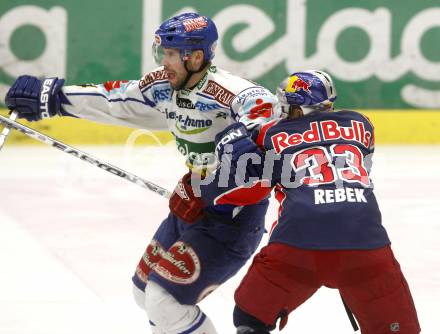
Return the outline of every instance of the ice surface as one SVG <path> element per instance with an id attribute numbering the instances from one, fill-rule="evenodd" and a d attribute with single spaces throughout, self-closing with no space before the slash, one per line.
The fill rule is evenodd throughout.
<path id="1" fill-rule="evenodd" d="M 131 295 L 131 275 L 148 241 L 167 212 L 167 201 L 159 196 L 49 147 L 12 147 L 7 145 L 0 154 L 0 334 L 94 334 L 149 333 L 146 316 L 135 304 Z M 374 159 L 373 178 L 385 225 L 393 242 L 393 248 L 412 290 L 423 332 L 427 334 L 439 333 L 438 311 L 440 303 L 440 146 L 379 146 Z M 182 159 L 173 147 L 152 147 L 131 149 L 99 146 L 82 149 L 169 189 L 185 171 Z M 346 334 L 353 332 L 336 291 L 322 288 L 308 302 L 297 309 L 290 317 L 284 333 L 331 333 Z M 212 319 L 220 333 L 235 333 L 232 324 L 233 292 L 244 273 L 245 269 L 202 302 L 201 306 Z M 276 207 L 274 202 L 270 208 L 267 221 L 268 228 L 275 217 Z"/>

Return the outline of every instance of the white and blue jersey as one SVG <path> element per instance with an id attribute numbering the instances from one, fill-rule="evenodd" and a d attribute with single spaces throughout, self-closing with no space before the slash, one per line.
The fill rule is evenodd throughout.
<path id="1" fill-rule="evenodd" d="M 259 116 L 264 110 L 272 111 L 277 101 L 275 96 L 266 89 L 254 83 L 231 74 L 212 65 L 204 77 L 191 89 L 173 90 L 162 67 L 147 74 L 139 80 L 107 82 L 99 85 L 65 86 L 63 92 L 69 102 L 62 105 L 62 111 L 74 116 L 100 122 L 152 130 L 169 130 L 175 138 L 179 151 L 187 157 L 188 166 L 214 163 L 214 139 L 215 135 L 234 122 L 245 119 L 251 115 Z"/>
<path id="2" fill-rule="evenodd" d="M 216 166 L 214 140 L 216 135 L 232 124 L 238 121 L 254 121 L 260 117 L 271 117 L 275 109 L 276 97 L 263 87 L 212 66 L 193 89 L 173 90 L 167 78 L 166 72 L 160 68 L 145 75 L 141 80 L 108 82 L 97 85 L 69 86 L 62 88 L 66 99 L 62 105 L 62 113 L 99 122 L 153 130 L 168 130 L 174 135 L 179 151 L 187 157 L 187 166 L 196 171 L 201 166 Z M 229 211 L 224 214 L 210 214 L 194 224 L 188 225 L 170 213 L 158 228 L 140 261 L 132 281 L 139 289 L 143 290 L 148 279 L 157 282 L 183 304 L 195 304 L 214 289 L 235 274 L 245 263 L 256 249 L 264 232 L 264 218 L 268 205 L 267 201 L 245 208 L 233 217 Z"/>

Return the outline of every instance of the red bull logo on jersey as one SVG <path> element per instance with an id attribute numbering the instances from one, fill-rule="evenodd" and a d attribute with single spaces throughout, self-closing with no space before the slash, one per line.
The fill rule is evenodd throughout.
<path id="1" fill-rule="evenodd" d="M 340 126 L 336 121 L 328 120 L 327 121 L 315 122 L 310 123 L 310 128 L 302 133 L 297 133 L 289 134 L 285 132 L 281 132 L 276 134 L 271 137 L 272 144 L 276 152 L 279 153 L 288 148 L 297 146 L 304 143 L 317 143 L 323 141 L 329 141 L 341 139 L 349 141 L 356 141 L 368 149 L 373 140 L 371 132 L 366 130 L 364 124 L 361 122 L 351 120 L 351 126 L 346 127 Z"/>
<path id="2" fill-rule="evenodd" d="M 286 92 L 292 92 L 292 93 L 296 92 L 300 90 L 303 90 L 309 93 L 310 93 L 310 88 L 311 84 L 302 79 L 297 76 L 291 76 L 289 79 L 286 89 L 285 88 Z"/>

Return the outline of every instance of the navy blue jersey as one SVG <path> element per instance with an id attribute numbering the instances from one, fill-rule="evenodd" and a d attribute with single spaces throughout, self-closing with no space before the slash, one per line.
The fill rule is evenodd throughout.
<path id="1" fill-rule="evenodd" d="M 244 146 L 258 156 L 243 164 L 238 156 L 233 155 L 228 186 L 214 182 L 202 189 L 202 195 L 217 205 L 244 205 L 254 203 L 267 196 L 271 189 L 275 189 L 275 197 L 280 202 L 279 215 L 272 228 L 270 242 L 279 242 L 306 249 L 372 249 L 381 247 L 390 243 L 386 232 L 381 223 L 381 214 L 373 190 L 373 184 L 370 178 L 371 160 L 374 149 L 374 128 L 368 119 L 360 113 L 344 110 L 343 111 L 315 113 L 295 120 L 283 120 L 273 121 L 263 127 L 256 135 L 256 144 L 261 148 L 260 152 L 246 145 Z M 243 173 L 246 184 L 239 184 L 236 175 Z M 239 142 L 233 145 L 234 151 Z"/>

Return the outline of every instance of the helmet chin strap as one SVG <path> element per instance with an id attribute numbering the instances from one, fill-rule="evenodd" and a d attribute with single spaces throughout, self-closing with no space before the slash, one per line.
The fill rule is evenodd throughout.
<path id="1" fill-rule="evenodd" d="M 184 60 L 183 63 L 184 67 L 187 72 L 187 74 L 181 85 L 177 88 L 174 90 L 180 90 L 184 88 L 186 88 L 185 87 L 193 75 L 194 74 L 202 72 L 208 64 L 208 63 L 205 59 L 203 62 L 200 66 L 198 70 L 194 71 L 190 70 L 188 67 L 188 60 Z"/>

